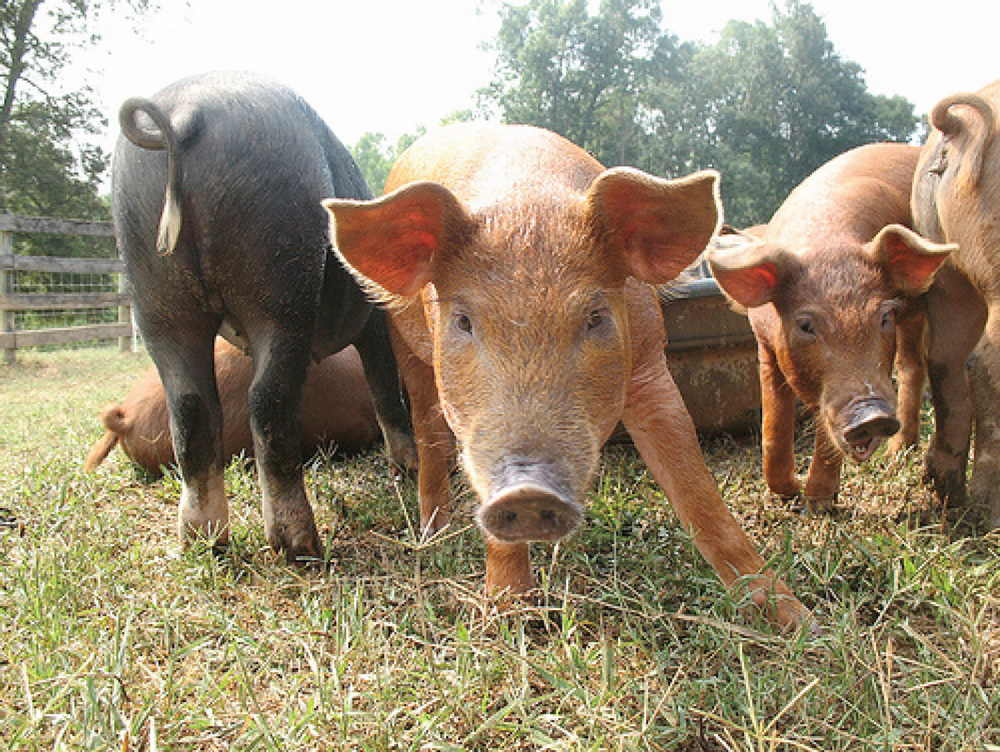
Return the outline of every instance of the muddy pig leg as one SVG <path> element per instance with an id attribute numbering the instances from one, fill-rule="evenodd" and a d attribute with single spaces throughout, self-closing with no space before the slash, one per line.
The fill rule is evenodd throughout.
<path id="1" fill-rule="evenodd" d="M 966 493 L 965 478 L 973 417 L 966 361 L 979 338 L 986 321 L 986 307 L 980 295 L 964 275 L 946 264 L 939 272 L 928 294 L 929 339 L 928 344 L 928 370 L 935 416 L 935 432 L 926 455 L 925 468 L 927 479 L 931 482 L 940 501 L 946 505 L 957 506 L 965 503 Z"/>
<path id="2" fill-rule="evenodd" d="M 762 444 L 764 477 L 770 490 L 777 495 L 792 497 L 798 495 L 800 486 L 795 474 L 794 439 L 796 416 L 796 397 L 778 365 L 773 351 L 762 344 L 758 346 L 762 404 Z"/>
<path id="3" fill-rule="evenodd" d="M 901 425 L 900 430 L 889 440 L 887 449 L 891 453 L 897 453 L 916 446 L 919 440 L 920 416 L 927 376 L 926 342 L 927 330 L 927 315 L 921 303 L 915 300 L 901 312 L 897 320 L 896 330 L 897 346 L 895 361 L 898 387 L 897 412 Z"/>
<path id="4" fill-rule="evenodd" d="M 222 440 L 222 412 L 216 385 L 213 352 L 216 325 L 179 324 L 171 318 L 161 328 L 146 317 L 142 330 L 164 386 L 174 449 L 182 480 L 182 489 L 178 513 L 178 534 L 183 546 L 200 539 L 222 547 L 229 542 L 228 506 L 224 487 L 224 462 Z"/>
<path id="5" fill-rule="evenodd" d="M 970 496 L 986 507 L 988 529 L 1000 529 L 1000 306 L 991 306 L 985 333 L 969 362 L 971 391 L 975 418 L 975 445 L 973 469 L 969 486 Z"/>
<path id="6" fill-rule="evenodd" d="M 289 330 L 272 323 L 255 325 L 248 331 L 253 357 L 253 378 L 247 395 L 255 457 L 261 486 L 265 535 L 273 549 L 284 553 L 288 562 L 319 559 L 323 553 L 312 509 L 306 494 L 303 479 L 301 441 L 301 395 L 310 356 L 308 339 L 300 333 L 306 329 Z"/>

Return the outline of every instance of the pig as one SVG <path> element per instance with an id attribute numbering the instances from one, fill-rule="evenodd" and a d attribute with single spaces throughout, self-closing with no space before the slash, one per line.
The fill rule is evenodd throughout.
<path id="1" fill-rule="evenodd" d="M 962 506 L 967 502 L 966 476 L 971 430 L 975 422 L 975 453 L 968 493 L 986 510 L 988 528 L 1000 529 L 1000 302 L 1000 137 L 1000 80 L 974 93 L 956 93 L 936 103 L 929 118 L 933 128 L 922 150 L 912 186 L 912 209 L 918 231 L 939 242 L 956 243 L 958 248 L 928 294 L 929 341 L 928 362 L 936 429 L 925 458 L 925 468 L 939 498 L 945 505 Z M 976 348 L 967 373 L 966 361 Z"/>
<path id="2" fill-rule="evenodd" d="M 326 448 L 349 454 L 373 447 L 380 437 L 380 431 L 360 360 L 356 350 L 350 346 L 310 366 L 303 389 L 302 442 L 303 461 Z M 106 429 L 104 436 L 95 443 L 84 463 L 84 469 L 94 470 L 118 444 L 131 461 L 153 475 L 160 475 L 162 467 L 175 463 L 164 388 L 154 367 L 141 376 L 122 404 L 108 404 L 101 410 L 101 420 Z M 214 363 L 223 416 L 223 450 L 226 463 L 238 455 L 253 456 L 253 445 L 247 403 L 247 396 L 252 376 L 252 359 L 221 338 L 215 344 Z"/>
<path id="3" fill-rule="evenodd" d="M 803 495 L 809 509 L 829 510 L 838 490 L 844 456 L 859 462 L 868 460 L 883 440 L 900 430 L 892 368 L 899 343 L 900 403 L 906 430 L 894 449 L 916 441 L 924 379 L 921 297 L 954 246 L 934 243 L 913 232 L 908 197 L 920 148 L 902 144 L 872 144 L 850 150 L 819 168 L 791 193 L 766 226 L 757 230 L 760 239 L 730 248 L 711 248 L 706 257 L 719 286 L 748 313 L 757 341 L 762 400 L 763 475 L 772 493 L 785 496 Z M 815 449 L 803 489 L 796 476 L 794 450 L 797 397 L 815 416 Z"/>
<path id="4" fill-rule="evenodd" d="M 300 400 L 310 358 L 319 359 L 353 344 L 359 352 L 391 457 L 404 464 L 415 462 L 415 446 L 392 352 L 385 313 L 373 305 L 331 249 L 327 216 L 319 201 L 332 195 L 364 200 L 371 196 L 354 160 L 310 106 L 288 88 L 246 73 L 210 73 L 178 81 L 149 99 L 133 98 L 122 104 L 119 115 L 122 132 L 114 153 L 111 204 L 117 240 L 131 289 L 134 315 L 165 389 L 173 444 L 182 480 L 177 530 L 183 543 L 202 538 L 222 547 L 228 540 L 228 509 L 223 480 L 222 412 L 213 367 L 214 340 L 219 332 L 252 355 L 253 369 L 248 401 L 267 541 L 290 561 L 313 561 L 324 553 L 303 483 Z"/>
<path id="5" fill-rule="evenodd" d="M 533 127 L 480 123 L 447 126 L 418 140 L 394 164 L 382 198 L 370 202 L 332 199 L 323 203 L 330 212 L 335 247 L 363 283 L 389 305 L 396 354 L 410 401 L 419 457 L 418 478 L 421 524 L 429 535 L 449 523 L 449 468 L 456 439 L 461 448 L 460 462 L 479 501 L 475 517 L 486 538 L 486 588 L 489 593 L 526 594 L 535 587 L 528 543 L 564 539 L 580 524 L 602 447 L 620 419 L 696 545 L 729 587 L 741 580 L 764 612 L 786 627 L 804 619 L 803 606 L 770 571 L 726 506 L 703 459 L 693 424 L 666 366 L 664 324 L 653 285 L 668 282 L 697 257 L 719 225 L 718 173 L 707 171 L 668 181 L 628 168 L 606 169 L 587 153 L 556 134 Z"/>

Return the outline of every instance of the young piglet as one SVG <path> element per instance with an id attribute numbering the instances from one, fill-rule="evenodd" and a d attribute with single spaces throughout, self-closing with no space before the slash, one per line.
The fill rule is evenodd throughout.
<path id="1" fill-rule="evenodd" d="M 331 448 L 345 452 L 355 452 L 374 446 L 381 434 L 360 358 L 352 346 L 309 366 L 302 396 L 302 457 L 306 460 L 320 449 Z M 121 404 L 108 404 L 102 409 L 101 420 L 107 431 L 90 450 L 83 468 L 94 470 L 117 445 L 133 462 L 152 474 L 159 475 L 162 467 L 175 463 L 165 391 L 156 369 L 152 368 L 140 377 Z M 228 461 L 238 454 L 253 456 L 254 449 L 247 401 L 253 374 L 253 359 L 219 337 L 215 342 L 214 361 L 219 397 L 223 415 L 222 443 L 224 460 Z"/>
<path id="2" fill-rule="evenodd" d="M 924 382 L 922 351 L 924 317 L 915 298 L 925 291 L 953 247 L 930 242 L 910 230 L 909 192 L 920 148 L 900 144 L 879 144 L 855 148 L 824 165 L 793 191 L 761 233 L 761 240 L 733 248 L 712 249 L 707 256 L 714 276 L 726 294 L 746 309 L 757 337 L 763 412 L 762 442 L 765 480 L 774 493 L 791 496 L 801 492 L 795 472 L 794 439 L 797 397 L 816 415 L 815 450 L 804 488 L 806 503 L 816 510 L 830 507 L 837 492 L 844 455 L 860 462 L 868 459 L 883 440 L 900 430 L 891 366 L 900 345 L 900 402 L 907 433 L 902 443 L 915 441 L 921 390 Z"/>
<path id="3" fill-rule="evenodd" d="M 741 579 L 759 605 L 781 625 L 797 624 L 804 608 L 770 572 L 726 506 L 704 462 L 693 425 L 666 365 L 664 324 L 653 286 L 671 280 L 703 251 L 719 224 L 718 175 L 709 171 L 669 182 L 626 167 L 607 170 L 581 149 L 552 133 L 531 127 L 469 124 L 444 128 L 416 142 L 393 167 L 384 197 L 374 201 L 331 200 L 324 203 L 333 216 L 332 236 L 343 258 L 390 304 L 396 354 L 409 395 L 418 447 L 421 520 L 429 532 L 448 522 L 450 456 L 457 437 L 463 466 L 480 501 L 476 516 L 487 540 L 486 580 L 488 591 L 526 592 L 535 586 L 529 555 L 529 541 L 558 541 L 571 533 L 583 518 L 585 498 L 597 470 L 600 449 L 620 419 L 698 548 L 729 586 Z"/>

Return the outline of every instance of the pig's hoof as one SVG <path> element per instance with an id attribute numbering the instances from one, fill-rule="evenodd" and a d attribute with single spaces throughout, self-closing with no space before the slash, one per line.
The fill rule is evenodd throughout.
<path id="1" fill-rule="evenodd" d="M 904 454 L 917 446 L 917 437 L 904 437 L 901 433 L 897 433 L 888 440 L 887 445 L 887 453 L 893 455 Z"/>
<path id="2" fill-rule="evenodd" d="M 498 587 L 494 585 L 487 585 L 485 593 L 489 602 L 493 606 L 502 610 L 538 607 L 543 601 L 542 593 L 532 580 L 531 587 L 524 588 L 524 583 L 518 583 L 512 586 Z"/>
<path id="3" fill-rule="evenodd" d="M 939 502 L 948 507 L 964 507 L 967 503 L 967 498 L 964 474 L 956 470 L 942 471 L 927 461 L 924 468 L 923 483 L 932 486 Z"/>
<path id="4" fill-rule="evenodd" d="M 217 547 L 224 549 L 229 545 L 229 531 L 228 524 L 222 521 L 203 521 L 193 522 L 186 520 L 179 523 L 179 532 L 182 548 L 187 549 L 193 545 L 202 544 L 213 549 Z"/>
<path id="5" fill-rule="evenodd" d="M 780 482 L 767 482 L 768 488 L 772 495 L 779 499 L 789 501 L 799 498 L 801 491 L 801 486 L 798 481 L 794 479 Z"/>
<path id="6" fill-rule="evenodd" d="M 833 513 L 835 509 L 835 503 L 837 498 L 837 494 L 832 495 L 812 496 L 805 496 L 803 499 L 805 506 L 805 511 L 810 514 L 821 515 L 827 515 Z"/>
<path id="7" fill-rule="evenodd" d="M 304 531 L 297 534 L 272 535 L 268 536 L 269 543 L 274 551 L 284 554 L 286 562 L 290 564 L 307 565 L 315 565 L 323 561 L 323 548 L 316 530 Z"/>
<path id="8" fill-rule="evenodd" d="M 416 472 L 419 464 L 417 448 L 412 436 L 400 431 L 395 431 L 386 435 L 387 452 L 391 463 L 396 470 L 400 470 L 408 474 Z"/>
<path id="9" fill-rule="evenodd" d="M 817 621 L 812 614 L 795 596 L 788 592 L 774 592 L 758 590 L 752 594 L 752 613 L 757 618 L 761 618 L 784 634 L 789 634 L 796 631 L 805 624 L 812 634 Z"/>

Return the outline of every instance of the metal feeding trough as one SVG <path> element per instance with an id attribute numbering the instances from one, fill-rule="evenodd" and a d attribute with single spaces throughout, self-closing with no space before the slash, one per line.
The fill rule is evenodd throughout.
<path id="1" fill-rule="evenodd" d="M 702 435 L 725 433 L 738 435 L 760 427 L 761 405 L 756 339 L 746 316 L 733 310 L 703 262 L 685 275 L 685 280 L 661 292 L 661 303 L 667 328 L 668 342 L 666 348 L 668 366 L 698 431 Z"/>

